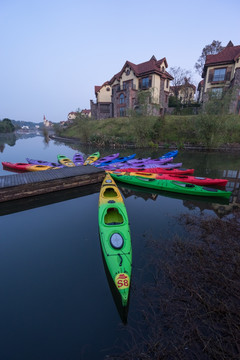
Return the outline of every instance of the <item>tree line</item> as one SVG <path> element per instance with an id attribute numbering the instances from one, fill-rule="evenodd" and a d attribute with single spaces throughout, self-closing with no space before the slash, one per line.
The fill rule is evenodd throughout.
<path id="1" fill-rule="evenodd" d="M 10 119 L 6 118 L 5 118 L 1 121 L 0 122 L 0 133 L 11 133 L 15 131 L 15 128 Z"/>

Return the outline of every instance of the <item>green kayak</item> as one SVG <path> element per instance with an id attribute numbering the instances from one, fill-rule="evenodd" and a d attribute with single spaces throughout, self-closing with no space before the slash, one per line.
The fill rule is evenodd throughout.
<path id="1" fill-rule="evenodd" d="M 128 302 L 130 287 L 130 283 L 132 264 L 132 252 L 130 232 L 127 212 L 120 192 L 116 184 L 109 174 L 107 174 L 102 184 L 99 197 L 99 212 L 98 216 L 99 222 L 99 229 L 102 252 L 110 275 L 117 290 L 121 297 L 122 306 L 127 306 Z"/>
<path id="2" fill-rule="evenodd" d="M 64 155 L 59 155 L 61 154 L 57 155 L 58 162 L 63 165 L 69 167 L 75 167 L 75 165 L 72 160 L 71 160 L 67 157 Z"/>
<path id="3" fill-rule="evenodd" d="M 171 180 L 165 180 L 149 178 L 145 177 L 116 174 L 111 173 L 111 175 L 115 180 L 119 181 L 138 186 L 154 189 L 173 192 L 200 196 L 217 197 L 223 197 L 228 198 L 232 195 L 231 191 L 225 191 L 213 188 L 187 183 Z"/>
<path id="4" fill-rule="evenodd" d="M 99 159 L 100 155 L 100 153 L 98 152 L 96 152 L 94 153 L 88 157 L 85 161 L 83 165 L 89 165 L 95 162 L 95 161 Z"/>

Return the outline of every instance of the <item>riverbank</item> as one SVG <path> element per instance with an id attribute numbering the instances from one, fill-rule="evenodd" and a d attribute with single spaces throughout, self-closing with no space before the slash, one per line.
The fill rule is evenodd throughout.
<path id="1" fill-rule="evenodd" d="M 183 116 L 167 115 L 163 117 L 145 116 L 134 116 L 123 118 L 117 118 L 97 120 L 83 119 L 76 119 L 64 128 L 58 127 L 55 128 L 55 133 L 58 138 L 71 139 L 85 145 L 91 145 L 97 148 L 151 148 L 156 149 L 161 148 L 168 149 L 179 148 L 177 149 L 208 151 L 211 150 L 217 151 L 238 150 L 238 144 L 240 144 L 240 117 L 233 115 L 208 115 L 203 114 Z"/>
<path id="2" fill-rule="evenodd" d="M 168 144 L 160 143 L 155 146 L 155 148 L 164 149 L 170 149 L 168 150 L 179 149 L 193 151 L 203 151 L 208 152 L 206 151 L 223 152 L 240 152 L 240 143 L 234 143 L 224 144 L 218 147 L 211 147 L 211 148 L 201 145 L 196 145 L 188 143 L 189 144 L 184 144 L 179 147 L 175 144 Z M 58 136 L 53 134 L 49 136 L 50 139 L 58 141 L 67 142 L 65 143 L 75 142 L 85 146 L 88 145 L 94 146 L 97 144 L 89 142 L 85 143 L 80 140 L 79 138 L 73 137 L 66 137 Z M 118 148 L 141 149 L 145 147 L 138 146 L 135 144 L 129 144 L 124 144 L 120 145 L 122 146 L 118 146 Z M 113 144 L 107 146 L 111 148 L 115 150 L 116 146 L 117 145 Z M 98 145 L 98 149 L 102 147 Z"/>

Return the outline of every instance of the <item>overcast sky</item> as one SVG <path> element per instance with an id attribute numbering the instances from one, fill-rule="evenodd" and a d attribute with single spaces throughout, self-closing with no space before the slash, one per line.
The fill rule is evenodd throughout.
<path id="1" fill-rule="evenodd" d="M 234 45 L 240 45 L 240 31 L 239 24 L 240 0 L 204 0 L 200 1 L 186 0 L 174 0 L 170 1 L 152 0 L 0 0 L 0 119 L 6 118 L 37 122 L 41 122 L 44 114 L 48 120 L 55 122 L 66 120 L 69 112 L 90 107 L 90 99 L 95 100 L 94 85 L 101 85 L 122 69 L 126 59 L 136 64 L 149 60 L 154 54 L 157 59 L 166 57 L 169 67 L 180 67 L 193 72 L 195 83 L 199 82 L 201 78 L 194 72 L 194 65 L 205 46 L 215 40 L 220 40 L 225 47 L 230 39 Z"/>

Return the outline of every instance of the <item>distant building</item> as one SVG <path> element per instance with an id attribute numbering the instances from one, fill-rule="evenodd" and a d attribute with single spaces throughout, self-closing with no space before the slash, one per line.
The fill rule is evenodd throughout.
<path id="1" fill-rule="evenodd" d="M 89 109 L 83 109 L 81 112 L 81 114 L 82 116 L 90 118 L 91 116 L 91 110 Z"/>
<path id="2" fill-rule="evenodd" d="M 50 121 L 46 119 L 45 114 L 43 118 L 43 123 L 45 127 L 53 127 L 53 123 Z"/>
<path id="3" fill-rule="evenodd" d="M 185 83 L 181 85 L 177 86 L 170 86 L 170 95 L 173 96 L 174 96 L 179 99 L 182 104 L 186 104 L 193 103 L 195 99 L 196 88 L 195 85 L 191 84 L 187 81 L 185 79 Z"/>
<path id="4" fill-rule="evenodd" d="M 204 84 L 204 80 L 201 80 L 198 85 L 197 91 L 198 91 L 197 101 L 200 103 L 204 102 L 203 101 L 203 94 Z"/>
<path id="5" fill-rule="evenodd" d="M 76 118 L 77 114 L 77 112 L 70 112 L 68 115 L 68 121 L 74 120 Z"/>
<path id="6" fill-rule="evenodd" d="M 154 115 L 162 115 L 168 110 L 168 99 L 170 91 L 170 82 L 174 78 L 165 70 L 168 66 L 167 61 L 165 57 L 159 60 L 158 61 L 153 55 L 150 60 L 139 64 L 135 64 L 126 60 L 122 70 L 113 76 L 110 81 L 106 81 L 100 86 L 95 86 L 96 102 L 90 101 L 91 107 L 91 116 L 96 119 L 102 119 L 106 118 L 128 116 L 128 109 L 136 109 L 138 106 L 137 100 L 139 91 L 151 90 L 151 95 L 149 101 L 149 106 L 152 110 Z M 156 105 L 158 105 L 158 110 L 156 110 Z"/>
<path id="7" fill-rule="evenodd" d="M 233 42 L 229 41 L 228 45 L 221 51 L 217 54 L 213 55 L 207 55 L 202 75 L 203 79 L 198 86 L 199 96 L 199 100 L 203 105 L 207 103 L 209 99 L 209 95 L 221 98 L 223 93 L 233 89 L 232 101 L 229 109 L 230 113 L 240 114 L 240 45 L 234 47 Z"/>

